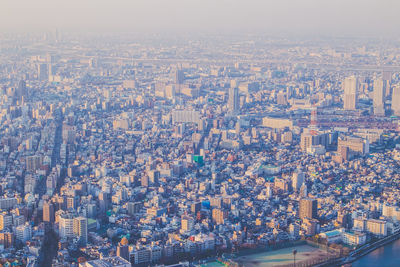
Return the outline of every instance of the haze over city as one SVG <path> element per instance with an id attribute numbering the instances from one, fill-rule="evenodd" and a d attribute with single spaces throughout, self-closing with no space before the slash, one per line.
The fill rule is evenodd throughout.
<path id="1" fill-rule="evenodd" d="M 73 0 L 69 1 L 57 0 L 3 0 L 0 4 L 0 30 L 5 31 L 38 32 L 58 28 L 65 31 L 94 31 L 98 32 L 127 31 L 147 33 L 178 32 L 213 32 L 246 33 L 327 35 L 377 36 L 399 36 L 399 29 L 400 19 L 397 12 L 400 8 L 400 1 L 392 0 L 321 0 L 250 0 L 246 1 L 232 0 L 116 0 L 112 1 L 104 0 Z"/>
<path id="2" fill-rule="evenodd" d="M 400 1 L 378 0 L 109 0 L 0 0 L 0 266 L 59 267 L 148 267 L 203 267 L 400 266 L 400 29 Z"/>

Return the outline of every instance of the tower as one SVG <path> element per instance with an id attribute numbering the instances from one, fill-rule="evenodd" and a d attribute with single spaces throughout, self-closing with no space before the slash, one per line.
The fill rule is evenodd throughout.
<path id="1" fill-rule="evenodd" d="M 374 115 L 379 116 L 384 116 L 385 112 L 384 107 L 384 95 L 385 97 L 384 89 L 384 84 L 382 79 L 376 79 L 375 81 L 374 79 L 373 92 L 373 103 Z"/>
<path id="2" fill-rule="evenodd" d="M 299 208 L 299 215 L 300 219 L 306 218 L 315 219 L 316 219 L 318 215 L 317 212 L 318 204 L 316 199 L 306 198 L 302 198 L 304 199 L 300 199 Z"/>
<path id="3" fill-rule="evenodd" d="M 229 94 L 228 105 L 229 111 L 235 113 L 239 111 L 239 91 L 237 87 L 231 87 L 229 90 Z"/>
<path id="4" fill-rule="evenodd" d="M 392 108 L 391 106 L 394 115 L 396 116 L 400 116 L 400 85 L 398 85 L 393 88 L 392 97 Z"/>
<path id="5" fill-rule="evenodd" d="M 345 79 L 343 83 L 344 97 L 343 95 L 344 103 L 344 109 L 347 110 L 356 110 L 357 106 L 357 92 L 358 82 L 356 77 L 354 76 L 350 76 Z"/>
<path id="6" fill-rule="evenodd" d="M 54 207 L 53 203 L 49 202 L 45 202 L 43 205 L 43 221 L 45 222 L 54 223 L 55 219 L 55 216 Z"/>

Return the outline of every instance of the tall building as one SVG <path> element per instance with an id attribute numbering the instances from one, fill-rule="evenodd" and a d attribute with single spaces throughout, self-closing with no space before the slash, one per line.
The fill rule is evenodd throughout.
<path id="1" fill-rule="evenodd" d="M 194 225 L 194 221 L 192 217 L 185 215 L 184 214 L 181 218 L 181 229 L 184 231 L 191 231 L 193 229 Z"/>
<path id="2" fill-rule="evenodd" d="M 16 227 L 16 232 L 15 230 L 16 235 L 16 239 L 19 240 L 24 243 L 32 238 L 32 228 L 28 221 L 23 225 L 19 225 L 21 226 Z"/>
<path id="3" fill-rule="evenodd" d="M 59 233 L 61 238 L 73 238 L 74 236 L 74 218 L 73 214 L 69 213 L 65 213 L 60 216 L 59 225 Z"/>
<path id="4" fill-rule="evenodd" d="M 26 100 L 28 91 L 27 93 L 26 82 L 23 80 L 21 80 L 18 85 L 18 86 L 15 96 L 16 94 L 16 100 L 20 101 L 25 100 Z"/>
<path id="5" fill-rule="evenodd" d="M 229 111 L 236 113 L 238 110 L 239 112 L 239 89 L 236 87 L 231 87 L 229 90 L 229 94 L 228 105 Z"/>
<path id="6" fill-rule="evenodd" d="M 81 216 L 79 217 L 74 218 L 73 223 L 73 232 L 75 236 L 79 238 L 82 243 L 85 244 L 87 243 L 87 219 L 84 217 Z"/>
<path id="7" fill-rule="evenodd" d="M 43 221 L 46 222 L 53 223 L 55 221 L 55 217 L 54 204 L 50 202 L 45 202 L 43 205 Z"/>
<path id="8" fill-rule="evenodd" d="M 48 65 L 44 63 L 38 65 L 38 79 L 41 81 L 46 81 L 48 78 Z"/>
<path id="9" fill-rule="evenodd" d="M 185 77 L 184 74 L 183 70 L 179 69 L 177 69 L 174 74 L 174 80 L 175 84 L 183 84 L 184 82 Z"/>
<path id="10" fill-rule="evenodd" d="M 344 103 L 344 109 L 347 110 L 356 110 L 357 106 L 357 92 L 358 82 L 356 77 L 354 76 L 350 76 L 345 79 L 343 83 L 344 97 L 343 95 Z"/>
<path id="11" fill-rule="evenodd" d="M 384 84 L 382 79 L 376 79 L 375 81 L 374 79 L 373 92 L 373 103 L 374 115 L 379 116 L 383 116 L 385 115 L 384 102 L 384 95 L 385 97 L 384 88 Z"/>
<path id="12" fill-rule="evenodd" d="M 304 174 L 301 170 L 298 169 L 293 173 L 292 178 L 292 186 L 293 190 L 297 192 L 298 190 L 299 192 L 300 188 L 302 185 L 303 184 L 305 175 Z"/>
<path id="13" fill-rule="evenodd" d="M 391 106 L 394 115 L 396 116 L 400 116 L 400 85 L 398 85 L 393 88 L 392 97 L 392 108 Z"/>
<path id="14" fill-rule="evenodd" d="M 125 259 L 129 261 L 129 248 L 128 243 L 129 245 L 128 239 L 125 237 L 123 237 L 117 247 L 117 256 L 118 256 Z"/>
<path id="15" fill-rule="evenodd" d="M 308 218 L 312 219 L 316 219 L 318 215 L 317 213 L 318 205 L 318 204 L 316 199 L 306 198 L 302 198 L 304 199 L 300 199 L 299 208 L 299 215 L 300 219 Z"/>
<path id="16" fill-rule="evenodd" d="M 0 215 L 0 230 L 4 230 L 5 228 L 13 226 L 12 225 L 12 215 L 9 214 L 5 212 L 1 214 Z"/>

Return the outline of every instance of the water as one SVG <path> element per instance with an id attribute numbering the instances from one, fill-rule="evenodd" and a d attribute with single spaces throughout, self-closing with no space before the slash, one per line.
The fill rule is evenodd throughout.
<path id="1" fill-rule="evenodd" d="M 393 242 L 383 247 L 377 249 L 368 254 L 354 262 L 352 265 L 354 267 L 378 266 L 380 267 L 391 266 L 389 267 L 396 266 L 400 266 L 400 239 Z"/>

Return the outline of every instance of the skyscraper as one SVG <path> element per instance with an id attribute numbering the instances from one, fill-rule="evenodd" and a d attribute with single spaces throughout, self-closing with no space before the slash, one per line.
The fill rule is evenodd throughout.
<path id="1" fill-rule="evenodd" d="M 400 116 L 400 85 L 398 85 L 393 88 L 392 99 L 392 108 L 391 106 L 394 115 L 399 116 Z"/>
<path id="2" fill-rule="evenodd" d="M 382 79 L 376 79 L 375 81 L 374 79 L 373 92 L 373 103 L 374 115 L 379 116 L 384 116 L 385 112 L 384 107 L 384 95 L 385 97 L 384 89 L 384 84 Z"/>
<path id="3" fill-rule="evenodd" d="M 343 95 L 344 103 L 344 109 L 347 110 L 356 110 L 357 106 L 357 92 L 358 82 L 356 77 L 354 76 L 350 76 L 345 79 L 343 83 L 344 97 Z"/>
<path id="4" fill-rule="evenodd" d="M 73 231 L 75 236 L 79 238 L 82 243 L 85 244 L 87 243 L 87 219 L 84 217 L 81 216 L 79 217 L 74 218 L 73 223 Z"/>
<path id="5" fill-rule="evenodd" d="M 44 63 L 38 65 L 38 79 L 41 81 L 46 81 L 48 78 L 48 65 Z"/>
<path id="6" fill-rule="evenodd" d="M 18 85 L 18 87 L 16 93 L 16 100 L 21 101 L 24 99 L 25 101 L 27 97 L 27 95 L 26 82 L 23 80 L 21 80 Z"/>
<path id="7" fill-rule="evenodd" d="M 301 170 L 297 169 L 293 174 L 292 179 L 292 186 L 294 191 L 299 191 L 304 181 L 304 174 Z"/>
<path id="8" fill-rule="evenodd" d="M 317 215 L 318 204 L 316 199 L 306 198 L 302 198 L 304 199 L 300 199 L 299 208 L 299 215 L 300 219 L 306 218 L 310 218 L 313 219 L 317 218 L 318 214 Z"/>
<path id="9" fill-rule="evenodd" d="M 55 216 L 54 207 L 53 203 L 49 202 L 45 202 L 43 205 L 43 220 L 44 222 L 48 222 L 53 223 L 55 220 Z"/>
<path id="10" fill-rule="evenodd" d="M 236 113 L 238 110 L 239 112 L 239 89 L 236 87 L 231 87 L 229 90 L 229 94 L 228 105 L 229 111 Z"/>

